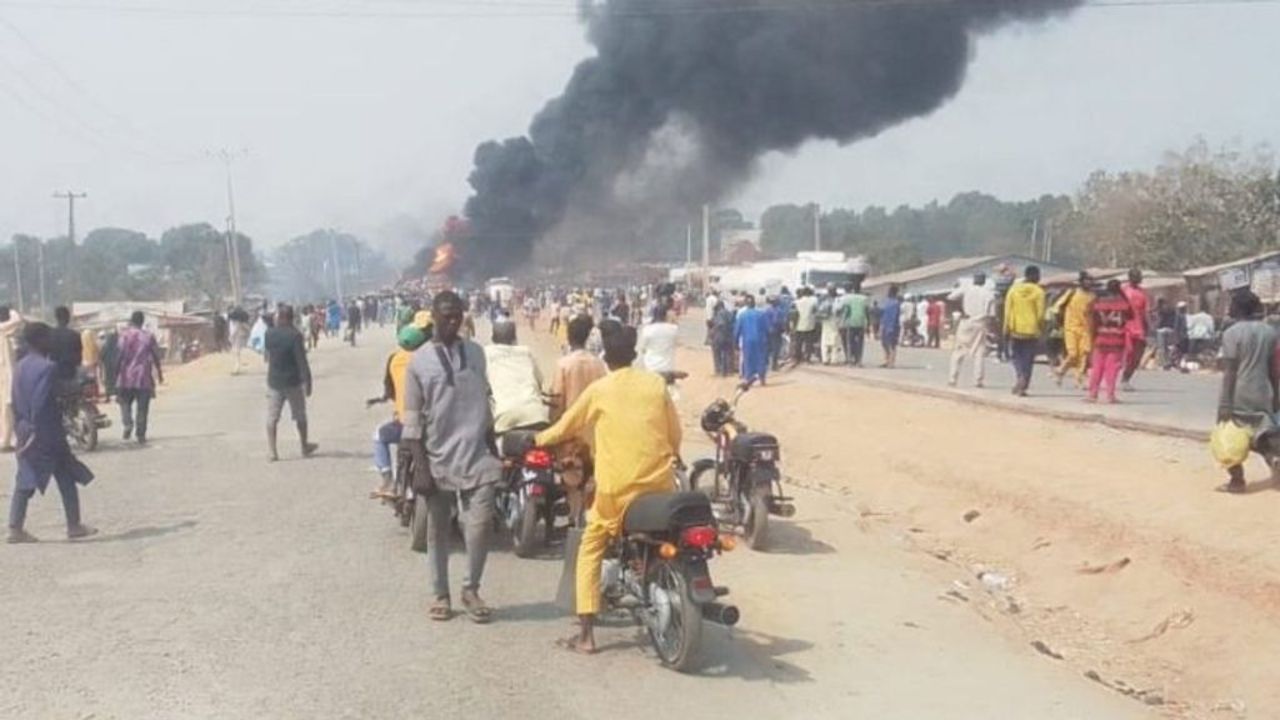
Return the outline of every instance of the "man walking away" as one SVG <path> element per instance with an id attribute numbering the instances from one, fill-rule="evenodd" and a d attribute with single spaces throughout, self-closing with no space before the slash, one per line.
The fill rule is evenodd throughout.
<path id="1" fill-rule="evenodd" d="M 120 334 L 118 345 L 117 395 L 121 411 L 124 439 L 128 440 L 135 432 L 138 444 L 145 444 L 148 430 L 149 407 L 155 391 L 156 382 L 164 383 L 159 346 L 153 335 L 143 328 L 144 315 L 140 310 L 131 314 L 129 326 Z M 136 423 L 133 411 L 136 404 Z"/>
<path id="2" fill-rule="evenodd" d="M 812 356 L 816 350 L 815 343 L 817 331 L 817 301 L 811 288 L 802 288 L 797 291 L 797 297 L 794 304 L 796 315 L 794 330 L 794 363 L 811 362 Z"/>
<path id="3" fill-rule="evenodd" d="M 748 294 L 745 299 L 746 307 L 739 313 L 735 322 L 734 334 L 735 340 L 741 352 L 741 375 L 744 380 L 750 382 L 758 379 L 761 385 L 765 384 L 768 370 L 768 339 L 769 335 L 768 318 L 761 310 L 756 309 L 754 296 Z"/>
<path id="4" fill-rule="evenodd" d="M 1222 385 L 1217 416 L 1219 422 L 1231 421 L 1255 429 L 1254 449 L 1270 454 L 1264 436 L 1273 432 L 1276 426 L 1275 413 L 1280 404 L 1280 387 L 1277 383 L 1276 353 L 1277 339 L 1275 330 L 1263 319 L 1264 307 L 1258 297 L 1247 288 L 1233 292 L 1228 313 L 1236 321 L 1222 334 Z M 1228 468 L 1229 481 L 1221 490 L 1242 494 L 1246 489 L 1243 464 Z M 1268 455 L 1267 460 L 1275 475 L 1274 457 Z"/>
<path id="5" fill-rule="evenodd" d="M 987 352 L 987 339 L 995 317 L 995 294 L 984 272 L 975 272 L 970 285 L 954 290 L 949 296 L 949 300 L 960 304 L 961 318 L 957 327 L 950 363 L 949 385 L 957 386 L 963 362 L 967 358 L 971 361 L 974 386 L 982 389 L 985 378 L 985 360 Z"/>
<path id="6" fill-rule="evenodd" d="M 836 361 L 836 349 L 840 344 L 839 319 L 837 308 L 837 295 L 835 287 L 828 287 L 826 294 L 819 300 L 817 315 L 820 325 L 820 357 L 823 365 L 833 365 Z"/>
<path id="7" fill-rule="evenodd" d="M 277 434 L 278 424 L 287 401 L 299 435 L 302 457 L 309 457 L 318 449 L 317 445 L 308 441 L 308 423 L 306 411 L 306 401 L 312 392 L 312 377 L 307 358 L 303 334 L 295 327 L 293 307 L 285 305 L 278 310 L 275 324 L 265 334 L 264 347 L 268 368 L 267 376 L 268 390 L 267 435 L 270 462 L 278 461 Z"/>
<path id="8" fill-rule="evenodd" d="M 70 310 L 65 306 L 58 306 L 54 311 L 56 326 L 51 333 L 49 357 L 56 365 L 57 395 L 77 394 L 80 390 L 76 384 L 77 374 L 83 360 L 83 344 L 79 333 L 69 327 L 71 316 Z"/>
<path id="9" fill-rule="evenodd" d="M 1129 332 L 1130 338 L 1129 351 L 1124 370 L 1122 389 L 1126 391 L 1133 391 L 1132 379 L 1141 363 L 1147 347 L 1149 299 L 1145 290 L 1140 287 L 1144 277 L 1140 269 L 1134 268 L 1128 272 L 1129 282 L 1123 286 L 1123 291 L 1133 311 L 1133 316 L 1130 320 Z"/>
<path id="10" fill-rule="evenodd" d="M 44 493 L 52 476 L 59 489 L 66 518 L 68 538 L 73 540 L 93 535 L 98 531 L 81 523 L 78 485 L 86 485 L 93 480 L 93 473 L 74 456 L 67 441 L 55 392 L 56 364 L 48 357 L 52 334 L 49 325 L 36 322 L 26 326 L 23 333 L 28 352 L 15 368 L 11 392 L 16 423 L 15 432 L 18 444 L 15 486 L 10 503 L 8 544 L 37 543 L 37 538 L 24 530 L 28 504 L 37 491 Z"/>
<path id="11" fill-rule="evenodd" d="M 895 367 L 897 350 L 901 337 L 901 323 L 902 303 L 898 297 L 899 289 L 897 285 L 891 285 L 888 290 L 888 294 L 881 311 L 880 330 L 880 338 L 884 354 L 884 359 L 880 367 L 887 368 Z"/>
<path id="12" fill-rule="evenodd" d="M 237 375 L 243 370 L 242 353 L 249 341 L 250 329 L 250 316 L 241 306 L 235 306 L 228 312 L 229 336 L 233 362 L 232 374 Z"/>
<path id="13" fill-rule="evenodd" d="M 782 361 L 781 354 L 785 334 L 788 322 L 785 311 L 781 308 L 777 297 L 769 297 L 767 300 L 768 306 L 764 311 L 768 325 L 768 362 L 770 371 L 776 372 L 780 370 Z"/>
<path id="14" fill-rule="evenodd" d="M 855 282 L 850 285 L 846 295 L 843 308 L 846 331 L 846 342 L 845 351 L 847 364 L 857 367 L 862 367 L 866 334 L 870 320 L 869 316 L 868 297 L 861 292 L 860 282 Z"/>
<path id="15" fill-rule="evenodd" d="M 1005 323 L 1004 309 L 1007 296 L 1017 277 L 1010 266 L 1002 263 L 997 269 L 994 281 L 994 289 L 996 300 L 996 325 L 997 329 L 1003 328 Z M 997 347 L 997 360 L 1003 362 L 1009 359 L 1009 342 L 1002 329 L 1001 330 L 996 333 Z"/>
<path id="16" fill-rule="evenodd" d="M 580 632 L 562 643 L 570 649 L 586 654 L 595 653 L 594 620 L 600 609 L 601 566 L 610 541 L 621 533 L 623 517 L 629 505 L 640 496 L 675 491 L 673 468 L 681 443 L 681 421 L 661 378 L 632 366 L 635 356 L 635 336 L 633 328 L 624 327 L 604 335 L 605 359 L 611 374 L 591 385 L 553 427 L 538 434 L 534 441 L 541 446 L 555 446 L 594 427 L 596 454 L 596 494 L 576 557 L 575 609 L 580 621 Z"/>
<path id="17" fill-rule="evenodd" d="M 927 347 L 938 349 L 940 347 L 941 339 L 942 321 L 945 310 L 945 304 L 939 299 L 933 299 L 928 301 L 928 305 L 926 314 L 927 340 Z"/>
<path id="18" fill-rule="evenodd" d="M 1082 387 L 1091 352 L 1094 334 L 1092 306 L 1094 302 L 1093 279 L 1083 270 L 1079 275 L 1077 286 L 1067 291 L 1054 305 L 1053 316 L 1063 331 L 1064 359 L 1055 372 L 1057 385 L 1061 386 L 1067 373 L 1074 369 L 1076 388 Z"/>
<path id="19" fill-rule="evenodd" d="M 674 371 L 678 332 L 678 326 L 668 319 L 669 308 L 663 303 L 659 302 L 653 310 L 653 321 L 645 325 L 640 331 L 638 352 L 640 353 L 642 364 L 646 369 L 656 373 Z"/>
<path id="20" fill-rule="evenodd" d="M 1176 356 L 1176 326 L 1178 322 L 1178 311 L 1162 297 L 1156 299 L 1155 322 L 1156 356 L 1159 367 L 1164 370 L 1173 369 Z"/>
<path id="21" fill-rule="evenodd" d="M 736 371 L 734 345 L 735 320 L 733 312 L 726 307 L 725 303 L 718 301 L 710 329 L 710 338 L 712 347 L 715 372 L 717 376 L 730 376 Z"/>
<path id="22" fill-rule="evenodd" d="M 1090 311 L 1092 316 L 1090 327 L 1093 332 L 1091 365 L 1087 401 L 1096 403 L 1100 388 L 1105 384 L 1108 402 L 1116 403 L 1116 386 L 1118 377 L 1123 367 L 1129 341 L 1128 326 L 1132 314 L 1132 310 L 1118 280 L 1114 279 L 1108 281 L 1103 294 L 1091 303 Z"/>
<path id="23" fill-rule="evenodd" d="M 1006 296 L 1004 312 L 1004 333 L 1009 338 L 1010 352 L 1016 376 L 1013 394 L 1025 397 L 1031 380 L 1034 363 L 1043 332 L 1043 322 L 1045 314 L 1045 292 L 1040 286 L 1040 269 L 1033 264 L 1026 268 L 1023 280 L 1013 285 Z"/>
<path id="24" fill-rule="evenodd" d="M 434 327 L 432 340 L 415 354 L 407 372 L 403 439 L 413 453 L 414 489 L 425 496 L 428 507 L 428 562 L 434 598 L 428 617 L 441 622 L 453 618 L 448 577 L 452 510 L 457 506 L 466 544 L 468 571 L 462 582 L 462 601 L 472 621 L 483 624 L 491 619 L 491 611 L 478 594 L 488 552 L 488 531 L 493 518 L 496 487 L 502 476 L 502 466 L 493 449 L 491 397 L 483 348 L 460 337 L 465 311 L 462 299 L 454 292 L 446 291 L 436 294 L 432 306 Z"/>

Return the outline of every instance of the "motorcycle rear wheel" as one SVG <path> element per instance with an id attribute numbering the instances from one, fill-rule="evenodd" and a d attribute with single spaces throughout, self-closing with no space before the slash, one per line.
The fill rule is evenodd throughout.
<path id="1" fill-rule="evenodd" d="M 702 628 L 701 610 L 693 599 L 685 569 L 678 561 L 660 560 L 652 566 L 648 587 L 650 595 L 649 606 L 645 610 L 644 622 L 651 642 L 663 665 L 679 672 L 691 671 L 697 658 Z"/>
<path id="2" fill-rule="evenodd" d="M 768 492 L 762 488 L 755 488 L 748 499 L 749 505 L 749 516 L 744 526 L 744 533 L 748 546 L 753 550 L 760 551 L 764 550 L 768 540 L 769 512 Z"/>
<path id="3" fill-rule="evenodd" d="M 539 548 L 538 533 L 540 516 L 538 503 L 531 497 L 526 497 L 521 505 L 512 533 L 513 553 L 520 558 L 529 558 L 536 554 Z"/>

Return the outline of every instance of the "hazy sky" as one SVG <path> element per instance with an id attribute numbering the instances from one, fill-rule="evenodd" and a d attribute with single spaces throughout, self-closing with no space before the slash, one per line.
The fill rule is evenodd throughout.
<path id="1" fill-rule="evenodd" d="M 88 191 L 78 210 L 79 233 L 108 224 L 158 233 L 179 222 L 208 221 L 221 226 L 226 214 L 222 164 L 205 153 L 220 148 L 247 150 L 235 163 L 239 227 L 268 247 L 319 226 L 378 236 L 398 217 L 430 226 L 465 200 L 472 151 L 481 140 L 523 133 L 532 114 L 561 89 L 575 62 L 591 52 L 571 15 L 495 18 L 512 0 L 0 0 L 0 243 L 17 231 L 49 236 L 64 232 L 66 206 L 49 197 L 56 188 Z M 1211 143 L 1280 144 L 1279 2 L 1257 4 L 1086 8 L 1046 26 L 1014 26 L 982 39 L 965 88 L 957 99 L 936 113 L 849 147 L 813 143 L 794 156 L 770 157 L 736 202 L 751 215 L 776 202 L 822 202 L 825 206 L 920 203 L 974 188 L 1012 199 L 1074 190 L 1092 169 L 1146 168 L 1203 134 Z M 318 10 L 335 12 L 329 17 L 299 17 Z"/>

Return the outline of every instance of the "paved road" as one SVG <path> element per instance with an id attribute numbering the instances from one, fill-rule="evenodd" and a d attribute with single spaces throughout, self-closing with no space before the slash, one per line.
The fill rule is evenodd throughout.
<path id="1" fill-rule="evenodd" d="M 1047 366 L 1041 363 L 1036 366 L 1030 391 L 1031 397 L 1020 399 L 1009 396 L 1015 378 L 1011 365 L 988 358 L 985 389 L 972 388 L 972 373 L 966 362 L 956 393 L 1013 406 L 1029 405 L 1056 412 L 1097 414 L 1124 420 L 1159 425 L 1195 433 L 1206 433 L 1213 423 L 1221 376 L 1214 373 L 1183 374 L 1163 371 L 1139 371 L 1134 380 L 1135 392 L 1121 393 L 1119 405 L 1087 405 L 1082 402 L 1083 393 L 1074 389 L 1069 378 L 1063 387 L 1057 387 Z M 865 361 L 869 367 L 858 369 L 837 368 L 834 372 L 939 391 L 948 391 L 950 351 L 946 349 L 900 348 L 897 368 L 890 370 L 877 367 L 882 358 L 879 344 L 868 343 Z M 687 316 L 681 326 L 683 345 L 701 347 L 704 332 L 699 317 Z"/>
<path id="2" fill-rule="evenodd" d="M 859 530 L 856 510 L 845 501 L 801 492 L 796 522 L 779 527 L 778 549 L 770 554 L 732 553 L 715 564 L 716 579 L 731 586 L 745 617 L 740 630 L 708 632 L 704 672 L 687 677 L 659 669 L 626 623 L 614 623 L 601 633 L 606 652 L 590 660 L 556 650 L 552 641 L 569 630 L 568 622 L 551 603 L 560 569 L 556 559 L 519 561 L 503 551 L 493 555 L 483 590 L 499 614 L 489 627 L 427 621 L 426 567 L 388 513 L 363 497 L 371 484 L 367 437 L 386 410 L 365 411 L 360 400 L 376 391 L 390 332 L 373 332 L 357 350 L 329 344 L 314 354 L 318 389 L 312 410 L 320 457 L 298 460 L 290 433 L 282 429 L 283 462 L 267 465 L 262 441 L 263 381 L 261 370 L 234 379 L 221 372 L 175 380 L 155 404 L 151 446 L 138 450 L 113 439 L 88 459 L 100 478 L 82 494 L 87 520 L 104 531 L 92 543 L 61 543 L 57 493 L 36 500 L 28 527 L 46 543 L 0 549 L 0 603 L 7 615 L 0 632 L 5 682 L 0 685 L 0 718 L 353 718 L 430 717 L 631 718 L 661 714 L 715 718 L 1143 718 L 1145 710 L 1039 656 L 1002 621 L 981 619 L 967 603 L 939 600 L 960 571 L 909 549 L 908 542 Z"/>

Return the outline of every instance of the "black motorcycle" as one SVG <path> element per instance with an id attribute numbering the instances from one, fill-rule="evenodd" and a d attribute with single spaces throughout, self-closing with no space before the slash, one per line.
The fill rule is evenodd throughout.
<path id="1" fill-rule="evenodd" d="M 700 493 L 682 492 L 642 496 L 631 503 L 624 517 L 621 537 L 612 545 L 603 563 L 601 588 L 604 602 L 609 609 L 629 611 L 644 629 L 663 666 L 682 672 L 692 669 L 697 659 L 704 619 L 731 628 L 741 617 L 737 607 L 717 601 L 729 592 L 728 588 L 713 585 L 707 562 L 721 551 L 733 549 L 734 539 L 720 535 L 708 498 Z M 566 578 L 572 578 L 572 567 L 566 567 Z"/>
<path id="2" fill-rule="evenodd" d="M 549 449 L 532 447 L 533 429 L 522 429 L 505 433 L 500 439 L 501 456 L 503 460 L 504 474 L 495 499 L 495 508 L 498 522 L 510 535 L 514 554 L 522 559 L 532 557 L 552 538 L 556 517 L 569 514 L 567 496 L 559 481 L 554 455 Z M 539 537 L 539 525 L 545 529 Z"/>
<path id="3" fill-rule="evenodd" d="M 771 434 L 749 431 L 748 427 L 735 418 L 737 404 L 750 388 L 751 382 L 739 385 L 731 403 L 719 398 L 706 408 L 701 417 L 701 428 L 715 441 L 716 457 L 700 459 L 694 463 L 689 474 L 688 489 L 705 494 L 712 502 L 718 518 L 725 523 L 741 528 L 749 546 L 758 551 L 767 544 L 769 516 L 792 517 L 795 512 L 792 498 L 784 496 L 779 468 L 780 448 L 777 438 Z"/>

